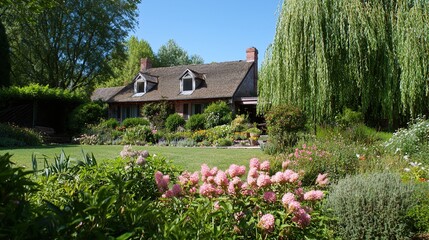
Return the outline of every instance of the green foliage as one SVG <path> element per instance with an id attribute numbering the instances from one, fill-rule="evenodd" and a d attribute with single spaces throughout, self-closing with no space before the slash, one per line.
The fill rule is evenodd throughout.
<path id="1" fill-rule="evenodd" d="M 31 199 L 37 207 L 33 210 L 40 216 L 38 220 L 40 237 L 45 239 L 66 238 L 75 238 L 82 239 L 93 238 L 104 239 L 112 237 L 122 239 L 137 239 L 143 236 L 152 236 L 158 232 L 159 218 L 159 210 L 154 200 L 158 195 L 158 190 L 155 184 L 154 176 L 156 171 L 161 171 L 171 174 L 176 174 L 177 170 L 171 162 L 162 157 L 152 156 L 145 151 L 135 151 L 126 146 L 120 154 L 124 157 L 111 161 L 107 164 L 81 166 L 78 171 L 74 173 L 73 177 L 66 179 L 60 178 L 60 174 L 53 174 L 48 177 L 40 175 L 37 179 L 41 186 L 41 190 L 37 193 L 32 195 Z M 140 165 L 136 160 L 141 156 L 145 156 L 145 161 Z"/>
<path id="2" fill-rule="evenodd" d="M 298 134 L 301 131 L 305 131 L 305 126 L 307 119 L 305 114 L 299 108 L 287 105 L 281 105 L 272 107 L 266 114 L 265 117 L 267 123 L 267 127 L 269 138 L 270 144 L 272 144 L 276 150 L 276 152 L 285 152 L 287 148 L 295 145 L 299 139 Z"/>
<path id="3" fill-rule="evenodd" d="M 221 147 L 230 146 L 231 146 L 233 142 L 232 143 L 231 139 L 225 138 L 221 138 L 214 141 L 215 146 Z"/>
<path id="4" fill-rule="evenodd" d="M 333 187 L 327 199 L 327 205 L 338 220 L 338 235 L 343 238 L 352 239 L 371 239 L 375 238 L 386 239 L 405 239 L 411 237 L 411 229 L 406 217 L 407 213 L 415 204 L 413 196 L 414 189 L 413 185 L 403 183 L 397 174 L 384 172 L 378 173 L 351 176 L 341 180 Z"/>
<path id="5" fill-rule="evenodd" d="M 69 128 L 72 132 L 77 133 L 81 132 L 88 124 L 94 124 L 100 122 L 102 119 L 107 117 L 107 104 L 100 102 L 89 102 L 80 105 L 70 113 L 69 120 Z"/>
<path id="6" fill-rule="evenodd" d="M 223 101 L 219 101 L 219 102 L 212 103 L 205 108 L 204 113 L 204 114 L 206 118 L 206 128 L 213 128 L 213 127 L 225 124 L 230 124 L 232 120 L 232 112 L 230 108 L 227 103 Z"/>
<path id="7" fill-rule="evenodd" d="M 205 129 L 205 124 L 206 120 L 205 119 L 205 115 L 201 114 L 195 114 L 191 116 L 190 116 L 188 120 L 186 121 L 185 128 L 191 131 L 193 131 Z"/>
<path id="8" fill-rule="evenodd" d="M 206 130 L 205 135 L 207 140 L 211 142 L 213 142 L 219 139 L 228 137 L 232 134 L 232 130 L 230 125 L 220 125 Z"/>
<path id="9" fill-rule="evenodd" d="M 0 208 L 0 238 L 19 239 L 28 238 L 29 231 L 31 224 L 32 217 L 31 212 L 31 207 L 26 195 L 33 193 L 35 191 L 36 184 L 26 176 L 32 172 L 26 171 L 20 167 L 13 167 L 13 163 L 10 161 L 11 155 L 7 153 L 0 156 L 0 197 L 1 201 Z"/>
<path id="10" fill-rule="evenodd" d="M 176 131 L 178 127 L 182 127 L 184 126 L 186 122 L 185 122 L 184 118 L 177 113 L 175 113 L 170 115 L 169 115 L 166 120 L 165 125 L 166 129 L 171 132 L 172 132 Z"/>
<path id="11" fill-rule="evenodd" d="M 231 122 L 231 126 L 234 132 L 241 132 L 245 131 L 248 127 L 249 122 L 248 121 L 248 116 L 242 114 L 240 115 L 236 115 L 235 120 L 234 118 Z"/>
<path id="12" fill-rule="evenodd" d="M 416 203 L 411 207 L 407 213 L 407 217 L 409 217 L 411 222 L 412 222 L 415 229 L 415 231 L 425 233 L 429 232 L 429 187 L 427 183 L 423 182 L 423 183 L 418 184 L 417 188 L 415 192 L 416 198 Z"/>
<path id="13" fill-rule="evenodd" d="M 44 86 L 37 84 L 32 83 L 26 86 L 22 87 L 13 86 L 8 88 L 0 88 L 0 107 L 7 107 L 15 102 L 26 101 L 60 101 L 66 103 L 75 103 L 80 104 L 85 102 L 87 98 L 85 96 L 82 92 L 65 90 L 57 88 L 50 88 L 48 85 Z"/>
<path id="14" fill-rule="evenodd" d="M 125 144 L 140 145 L 144 145 L 148 143 L 156 143 L 158 139 L 155 139 L 155 136 L 149 126 L 141 125 L 133 127 L 131 127 L 126 129 L 124 133 L 122 142 Z"/>
<path id="15" fill-rule="evenodd" d="M 103 120 L 98 124 L 103 128 L 114 129 L 118 127 L 119 126 L 119 122 L 114 118 L 109 118 L 111 119 Z"/>
<path id="16" fill-rule="evenodd" d="M 427 154 L 429 149 L 427 147 L 429 143 L 429 121 L 419 117 L 408 123 L 408 128 L 404 129 L 400 129 L 396 131 L 393 135 L 388 141 L 384 143 L 385 148 L 392 153 L 400 153 L 408 155 L 413 155 L 420 154 L 422 151 Z"/>
<path id="17" fill-rule="evenodd" d="M 30 129 L 7 124 L 0 123 L 0 147 L 5 147 L 28 146 L 36 146 L 42 144 L 42 139 L 41 135 L 34 131 Z"/>
<path id="18" fill-rule="evenodd" d="M 395 127 L 401 119 L 410 115 L 414 117 L 428 112 L 429 88 L 427 79 L 429 75 L 426 62 L 429 62 L 428 39 L 423 37 L 428 32 L 429 20 L 429 3 L 425 1 L 399 2 L 392 0 L 362 1 L 358 0 L 348 1 L 319 1 L 315 0 L 307 1 L 292 0 L 294 1 L 284 1 L 279 16 L 274 41 L 267 51 L 259 76 L 258 90 L 259 94 L 258 108 L 261 113 L 272 106 L 286 103 L 295 105 L 304 110 L 315 123 L 328 122 L 345 107 L 360 109 L 368 122 L 374 125 L 387 120 L 390 128 Z"/>
<path id="19" fill-rule="evenodd" d="M 336 115 L 336 120 L 337 124 L 344 128 L 345 127 L 349 127 L 349 126 L 358 124 L 363 123 L 364 119 L 364 117 L 362 113 L 360 112 L 354 111 L 348 108 L 345 108 L 342 114 L 337 116 Z"/>
<path id="20" fill-rule="evenodd" d="M 0 56 L 2 56 L 0 59 L 0 88 L 3 87 L 8 87 L 11 85 L 10 76 L 11 67 L 10 60 L 10 54 L 8 38 L 6 34 L 4 25 L 3 24 L 1 20 L 0 23 Z"/>
<path id="21" fill-rule="evenodd" d="M 166 44 L 161 46 L 158 51 L 157 55 L 158 63 L 157 65 L 160 67 L 167 67 L 181 65 L 196 64 L 200 64 L 204 63 L 204 61 L 201 57 L 197 55 L 193 55 L 189 57 L 187 52 L 179 46 L 178 45 L 174 40 L 170 39 Z"/>
<path id="22" fill-rule="evenodd" d="M 95 78 L 101 76 L 110 76 L 111 70 L 108 61 L 115 51 L 123 51 L 123 43 L 129 32 L 136 25 L 137 11 L 137 5 L 140 1 L 129 0 L 112 3 L 108 3 L 99 0 L 83 1 L 68 1 L 60 4 L 50 3 L 51 7 L 42 7 L 39 11 L 35 12 L 25 4 L 13 4 L 6 8 L 2 16 L 8 34 L 11 50 L 15 54 L 11 55 L 14 75 L 13 83 L 24 85 L 30 81 L 53 87 L 73 90 L 82 87 L 92 87 L 95 83 Z"/>
<path id="23" fill-rule="evenodd" d="M 149 126 L 150 124 L 148 120 L 143 118 L 137 117 L 135 118 L 127 118 L 123 120 L 121 125 L 127 128 L 131 127 L 140 126 Z"/>
<path id="24" fill-rule="evenodd" d="M 166 101 L 163 101 L 159 102 L 149 103 L 142 106 L 141 112 L 142 116 L 146 118 L 158 129 L 164 129 L 165 125 L 165 122 L 168 116 L 174 112 L 172 107 L 171 104 Z"/>

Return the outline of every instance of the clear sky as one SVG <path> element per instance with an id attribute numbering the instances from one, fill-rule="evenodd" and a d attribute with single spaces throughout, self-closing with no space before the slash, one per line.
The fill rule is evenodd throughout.
<path id="1" fill-rule="evenodd" d="M 148 41 L 156 54 L 160 46 L 166 44 L 168 40 L 172 39 L 190 55 L 196 54 L 202 57 L 206 63 L 242 60 L 246 58 L 245 50 L 249 47 L 256 47 L 259 52 L 259 63 L 261 63 L 268 45 L 273 41 L 281 0 L 181 0 L 143 0 L 139 7 L 139 22 L 135 31 L 131 33 L 139 38 Z"/>

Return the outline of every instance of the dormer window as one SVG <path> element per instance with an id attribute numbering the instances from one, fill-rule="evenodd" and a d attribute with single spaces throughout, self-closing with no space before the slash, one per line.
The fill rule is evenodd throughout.
<path id="1" fill-rule="evenodd" d="M 203 78 L 200 74 L 189 69 L 187 69 L 182 75 L 182 77 L 180 79 L 180 94 L 183 95 L 189 95 L 193 93 L 199 86 L 203 80 Z"/>
<path id="2" fill-rule="evenodd" d="M 134 93 L 133 97 L 141 96 L 145 94 L 146 92 L 146 81 L 143 77 L 143 79 L 137 79 L 134 84 Z"/>

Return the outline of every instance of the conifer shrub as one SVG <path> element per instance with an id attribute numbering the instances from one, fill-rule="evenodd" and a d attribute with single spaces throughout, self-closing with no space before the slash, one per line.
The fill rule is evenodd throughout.
<path id="1" fill-rule="evenodd" d="M 185 122 L 184 118 L 177 113 L 176 113 L 169 115 L 167 119 L 166 120 L 165 126 L 168 131 L 172 132 L 176 131 L 178 127 L 182 126 L 182 127 L 184 126 L 186 122 Z"/>
<path id="2" fill-rule="evenodd" d="M 398 174 L 385 172 L 381 173 L 363 174 L 346 177 L 338 181 L 332 188 L 327 200 L 327 206 L 331 209 L 333 214 L 338 220 L 337 232 L 339 236 L 345 239 L 408 239 L 411 235 L 411 225 L 407 220 L 407 213 L 415 204 L 413 200 L 414 186 L 410 184 L 402 182 Z"/>
<path id="3" fill-rule="evenodd" d="M 137 118 L 127 118 L 122 121 L 122 126 L 126 127 L 126 128 L 130 127 L 141 126 L 149 126 L 150 124 L 148 120 L 143 118 L 135 117 Z"/>

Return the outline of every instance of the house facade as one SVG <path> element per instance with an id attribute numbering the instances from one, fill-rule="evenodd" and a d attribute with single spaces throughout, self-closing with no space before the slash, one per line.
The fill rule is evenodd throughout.
<path id="1" fill-rule="evenodd" d="M 246 60 L 217 63 L 175 66 L 171 67 L 152 68 L 150 60 L 146 58 L 141 60 L 140 70 L 136 75 L 131 83 L 125 86 L 108 88 L 100 88 L 95 90 L 91 97 L 92 100 L 101 100 L 109 104 L 109 117 L 121 121 L 126 118 L 140 116 L 140 110 L 143 105 L 149 103 L 163 101 L 169 101 L 174 107 L 175 111 L 187 119 L 194 114 L 202 113 L 207 105 L 220 100 L 228 103 L 234 113 L 246 113 L 252 116 L 256 114 L 258 67 L 258 51 L 254 47 L 246 49 Z"/>

